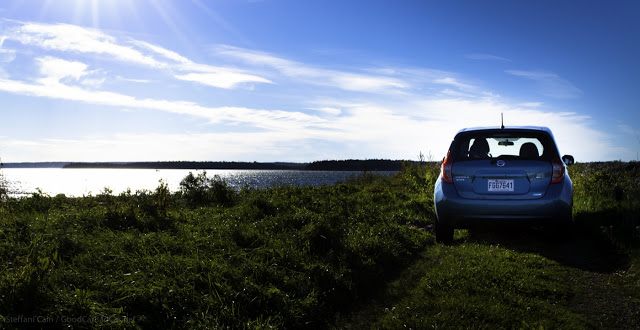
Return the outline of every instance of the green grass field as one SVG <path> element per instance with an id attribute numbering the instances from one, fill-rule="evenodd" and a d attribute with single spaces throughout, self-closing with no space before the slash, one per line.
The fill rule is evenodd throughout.
<path id="1" fill-rule="evenodd" d="M 439 169 L 435 164 L 407 166 L 392 178 L 367 174 L 339 184 L 317 188 L 284 186 L 263 190 L 244 189 L 236 192 L 218 179 L 192 175 L 184 179 L 181 192 L 172 194 L 162 182 L 155 191 L 129 192 L 114 197 L 107 189 L 99 195 L 79 198 L 38 194 L 23 199 L 2 198 L 0 209 L 0 322 L 3 328 L 211 328 L 404 328 L 597 328 L 609 325 L 625 328 L 640 326 L 640 175 L 637 163 L 611 163 L 576 164 L 569 169 L 575 186 L 574 229 L 563 237 L 535 229 L 480 231 L 456 231 L 454 245 L 436 244 L 431 226 L 434 220 L 432 191 Z"/>

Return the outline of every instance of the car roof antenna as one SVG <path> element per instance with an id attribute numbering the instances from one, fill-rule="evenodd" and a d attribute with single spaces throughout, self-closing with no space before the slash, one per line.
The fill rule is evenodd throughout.
<path id="1" fill-rule="evenodd" d="M 499 128 L 504 129 L 503 118 L 503 113 L 501 113 L 501 127 Z"/>

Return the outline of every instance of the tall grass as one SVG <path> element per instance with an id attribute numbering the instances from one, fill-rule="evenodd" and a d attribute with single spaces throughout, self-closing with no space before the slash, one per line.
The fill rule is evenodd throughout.
<path id="1" fill-rule="evenodd" d="M 618 246 L 626 249 L 640 246 L 640 162 L 604 162 L 602 163 L 590 163 L 576 164 L 570 167 L 570 174 L 574 184 L 574 220 L 577 224 L 593 230 L 602 232 L 613 242 Z"/>
<path id="2" fill-rule="evenodd" d="M 3 201 L 7 199 L 8 195 L 8 185 L 5 177 L 4 176 L 3 170 L 4 164 L 3 165 L 1 158 L 0 160 L 0 200 Z"/>
<path id="3" fill-rule="evenodd" d="M 639 219 L 640 213 L 640 174 L 637 170 L 637 163 L 592 163 L 573 165 L 569 169 L 574 185 L 574 231 L 565 236 L 548 238 L 546 234 L 526 229 L 507 231 L 502 234 L 477 235 L 457 230 L 455 243 L 451 245 L 428 245 L 416 261 L 403 270 L 402 274 L 387 284 L 383 293 L 373 301 L 338 322 L 340 327 L 348 328 L 365 324 L 367 328 L 572 328 L 579 329 L 600 327 L 606 324 L 622 328 L 632 328 L 640 325 L 637 314 L 624 314 L 620 308 L 625 305 L 625 311 L 637 311 L 640 306 L 640 255 L 637 248 L 640 241 Z M 602 245 L 602 240 L 618 246 L 618 251 L 609 256 L 608 244 Z M 431 184 L 430 176 L 438 175 L 434 168 L 428 168 L 424 179 Z M 607 258 L 618 259 L 621 253 L 628 255 L 626 263 L 620 264 Z M 583 270 L 593 268 L 607 273 L 597 275 Z M 594 267 L 611 262 L 609 267 Z M 584 279 L 590 279 L 590 285 L 582 283 Z M 583 297 L 594 299 L 586 302 Z"/>
<path id="4" fill-rule="evenodd" d="M 402 172 L 388 178 L 367 173 L 328 187 L 279 186 L 268 189 L 232 189 L 224 181 L 201 174 L 184 178 L 179 192 L 171 193 L 162 181 L 154 191 L 125 192 L 115 196 L 107 189 L 98 195 L 79 198 L 51 196 L 38 192 L 27 198 L 7 198 L 0 202 L 0 322 L 10 327 L 73 328 L 276 328 L 375 327 L 390 328 L 403 327 L 575 327 L 590 326 L 584 317 L 562 306 L 574 293 L 571 281 L 576 271 L 536 253 L 520 252 L 507 247 L 468 241 L 460 230 L 453 246 L 436 245 L 430 229 L 434 219 L 432 191 L 439 169 L 435 163 L 424 166 L 405 165 Z M 569 168 L 576 188 L 574 219 L 631 249 L 639 237 L 622 232 L 638 225 L 638 173 L 625 163 L 609 165 L 580 165 Z M 611 194 L 614 185 L 620 185 L 624 198 Z"/>
<path id="5" fill-rule="evenodd" d="M 285 186 L 262 190 L 246 189 L 235 191 L 217 178 L 202 175 L 185 177 L 177 194 L 170 194 L 164 182 L 154 191 L 128 192 L 115 196 L 107 190 L 95 196 L 72 198 L 35 193 L 31 197 L 4 201 L 0 210 L 0 315 L 9 320 L 18 315 L 27 320 L 57 320 L 51 326 L 93 327 L 98 326 L 128 328 L 156 326 L 186 328 L 213 327 L 325 327 L 337 312 L 372 295 L 378 287 L 413 260 L 432 239 L 430 234 L 412 229 L 408 224 L 425 224 L 431 207 L 422 195 L 423 177 L 401 176 L 391 179 L 369 174 L 351 178 L 348 182 L 318 188 Z M 68 324 L 83 319 L 103 322 Z"/>

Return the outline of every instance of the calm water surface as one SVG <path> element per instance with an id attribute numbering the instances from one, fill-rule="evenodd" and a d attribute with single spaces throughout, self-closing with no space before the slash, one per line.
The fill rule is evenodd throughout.
<path id="1" fill-rule="evenodd" d="M 200 170 L 175 170 L 167 169 L 163 170 L 143 169 L 72 169 L 50 168 L 6 168 L 1 171 L 9 184 L 10 193 L 14 196 L 27 195 L 39 189 L 44 193 L 54 196 L 58 194 L 63 194 L 76 197 L 99 194 L 106 188 L 110 189 L 114 194 L 119 194 L 129 189 L 133 192 L 140 190 L 154 190 L 159 184 L 160 179 L 166 183 L 171 191 L 179 191 L 179 183 L 190 171 L 195 174 L 204 172 Z M 321 186 L 342 181 L 352 175 L 362 175 L 361 171 L 309 171 L 287 170 L 206 170 L 207 176 L 211 178 L 218 175 L 234 188 L 240 188 L 246 185 L 252 188 L 263 188 L 281 185 Z M 385 172 L 377 172 L 386 176 L 396 172 Z"/>

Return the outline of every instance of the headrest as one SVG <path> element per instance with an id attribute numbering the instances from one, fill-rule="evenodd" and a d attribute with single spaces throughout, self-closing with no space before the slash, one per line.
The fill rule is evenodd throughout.
<path id="1" fill-rule="evenodd" d="M 487 155 L 490 149 L 487 140 L 483 138 L 479 138 L 481 139 L 475 139 L 475 140 L 469 151 L 469 156 L 470 158 L 479 159 L 487 158 Z"/>
<path id="2" fill-rule="evenodd" d="M 520 149 L 519 156 L 522 158 L 533 159 L 537 159 L 539 156 L 539 152 L 537 147 L 534 143 L 528 142 L 522 145 Z"/>

